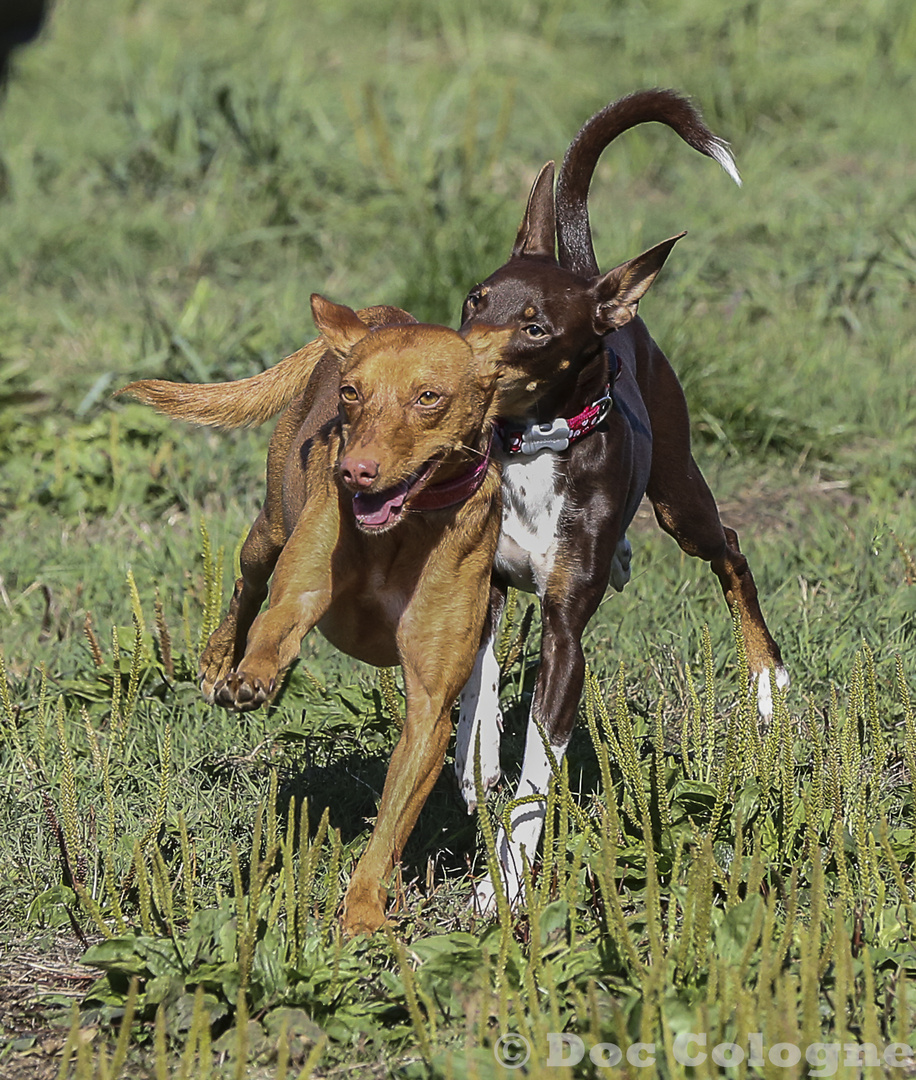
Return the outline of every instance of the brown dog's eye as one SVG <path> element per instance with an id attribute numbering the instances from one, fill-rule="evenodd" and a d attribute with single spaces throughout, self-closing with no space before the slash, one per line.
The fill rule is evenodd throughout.
<path id="1" fill-rule="evenodd" d="M 346 404 L 352 404 L 357 403 L 359 399 L 359 395 L 356 389 L 351 386 L 345 385 L 340 388 L 340 400 Z"/>
<path id="2" fill-rule="evenodd" d="M 421 393 L 417 399 L 417 403 L 423 406 L 431 406 L 436 404 L 440 399 L 441 395 L 431 390 L 426 390 Z"/>
<path id="3" fill-rule="evenodd" d="M 536 339 L 547 336 L 547 332 L 544 328 L 537 324 L 526 324 L 521 328 L 522 332 L 532 339 Z"/>

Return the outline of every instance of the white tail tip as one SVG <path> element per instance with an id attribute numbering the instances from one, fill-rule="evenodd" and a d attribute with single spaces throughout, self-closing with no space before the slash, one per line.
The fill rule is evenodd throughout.
<path id="1" fill-rule="evenodd" d="M 709 144 L 708 151 L 711 157 L 716 160 L 739 187 L 742 185 L 742 180 L 737 168 L 736 163 L 727 143 L 721 140 L 716 139 Z"/>

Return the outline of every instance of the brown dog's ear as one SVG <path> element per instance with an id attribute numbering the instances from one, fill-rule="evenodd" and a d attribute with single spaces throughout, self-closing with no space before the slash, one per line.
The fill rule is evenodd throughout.
<path id="1" fill-rule="evenodd" d="M 512 256 L 544 256 L 555 259 L 556 220 L 554 198 L 554 178 L 555 166 L 553 161 L 548 161 L 541 170 L 532 187 L 525 213 L 512 250 Z"/>
<path id="2" fill-rule="evenodd" d="M 592 282 L 591 291 L 595 301 L 593 320 L 596 333 L 602 335 L 622 327 L 636 316 L 639 301 L 650 287 L 676 242 L 687 234 L 683 232 L 657 245 L 638 256 L 622 264 Z"/>
<path id="3" fill-rule="evenodd" d="M 370 331 L 370 327 L 349 307 L 336 304 L 317 294 L 311 294 L 311 306 L 314 320 L 319 331 L 333 351 L 339 356 L 346 356 L 356 343 Z"/>
<path id="4" fill-rule="evenodd" d="M 483 381 L 495 387 L 497 380 L 510 373 L 503 363 L 503 351 L 508 345 L 515 332 L 515 326 L 499 326 L 480 323 L 471 325 L 462 335 L 473 352 L 477 369 Z"/>

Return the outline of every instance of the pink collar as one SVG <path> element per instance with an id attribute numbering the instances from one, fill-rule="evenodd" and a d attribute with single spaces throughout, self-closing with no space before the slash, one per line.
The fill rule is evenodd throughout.
<path id="1" fill-rule="evenodd" d="M 466 472 L 450 480 L 424 487 L 409 503 L 408 510 L 427 511 L 445 509 L 465 501 L 479 489 L 483 482 L 490 464 L 493 439 L 492 433 L 486 450 L 478 464 Z"/>
<path id="2" fill-rule="evenodd" d="M 546 423 L 531 423 L 522 428 L 512 428 L 504 423 L 498 424 L 498 429 L 506 453 L 532 455 L 544 449 L 561 451 L 593 430 L 607 415 L 613 406 L 612 388 L 623 366 L 620 358 L 608 345 L 606 348 L 609 380 L 601 397 L 586 407 L 582 412 L 570 419 L 559 418 Z"/>
<path id="3" fill-rule="evenodd" d="M 505 451 L 510 454 L 532 455 L 544 449 L 561 451 L 594 429 L 605 418 L 612 406 L 611 384 L 608 384 L 602 397 L 593 402 L 572 419 L 559 418 L 547 423 L 532 423 L 522 429 L 511 429 L 504 425 L 499 426 Z"/>

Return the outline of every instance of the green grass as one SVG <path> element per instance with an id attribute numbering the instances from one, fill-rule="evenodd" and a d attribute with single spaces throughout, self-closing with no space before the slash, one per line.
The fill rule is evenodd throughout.
<path id="1" fill-rule="evenodd" d="M 916 399 L 916 180 L 909 154 L 916 18 L 903 0 L 834 5 L 623 0 L 609 12 L 585 0 L 350 4 L 62 3 L 42 40 L 19 55 L 0 115 L 0 643 L 9 688 L 0 707 L 0 967 L 9 987 L 25 985 L 28 955 L 53 963 L 87 947 L 103 977 L 73 982 L 72 965 L 36 1006 L 0 988 L 3 1075 L 237 1075 L 502 1076 L 493 1056 L 498 1035 L 515 1030 L 533 1045 L 528 1075 L 564 1075 L 548 1063 L 548 1032 L 578 1034 L 586 1044 L 656 1041 L 661 1075 L 687 1075 L 671 1049 L 678 1032 L 707 1032 L 709 1048 L 763 1031 L 766 1042 L 912 1042 L 914 999 L 914 702 Z M 388 302 L 454 326 L 467 288 L 505 261 L 533 178 L 598 106 L 636 88 L 658 84 L 689 92 L 737 154 L 743 189 L 662 129 L 632 131 L 609 151 L 596 176 L 592 214 L 599 262 L 607 268 L 684 227 L 689 230 L 641 310 L 681 377 L 691 406 L 696 454 L 745 550 L 794 681 L 770 731 L 758 732 L 742 689 L 741 654 L 712 574 L 678 550 L 642 511 L 634 527 L 634 580 L 604 602 L 585 639 L 595 683 L 554 797 L 551 827 L 525 912 L 482 921 L 468 913 L 469 879 L 486 865 L 487 832 L 464 813 L 447 768 L 424 812 L 390 892 L 397 905 L 392 936 L 346 944 L 337 936 L 336 905 L 370 830 L 401 706 L 389 682 L 311 638 L 277 706 L 241 720 L 204 707 L 194 685 L 197 652 L 261 496 L 267 431 L 218 434 L 180 427 L 109 394 L 131 378 L 222 379 L 257 372 L 311 338 L 310 292 L 354 305 Z M 504 682 L 505 772 L 516 777 L 536 653 L 535 637 L 511 651 Z M 741 1065 L 733 1075 L 802 1076 L 799 1067 Z M 575 1075 L 606 1074 L 585 1057 Z"/>

